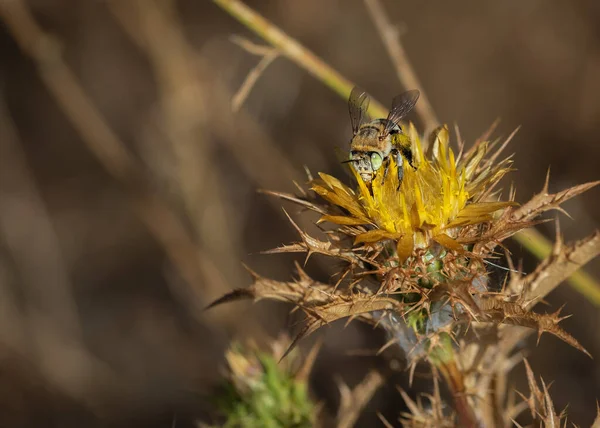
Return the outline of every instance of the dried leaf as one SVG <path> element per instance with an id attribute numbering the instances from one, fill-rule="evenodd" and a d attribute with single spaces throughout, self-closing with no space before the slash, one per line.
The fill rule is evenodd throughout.
<path id="1" fill-rule="evenodd" d="M 299 266 L 297 267 L 300 277 L 298 281 L 286 282 L 272 280 L 261 276 L 247 268 L 255 280 L 249 287 L 236 289 L 213 302 L 204 309 L 206 310 L 222 304 L 244 299 L 252 299 L 256 301 L 263 299 L 269 299 L 287 302 L 313 304 L 323 303 L 330 300 L 331 292 L 331 288 L 329 285 L 317 282 L 309 278 Z"/>
<path id="2" fill-rule="evenodd" d="M 475 245 L 473 252 L 484 256 L 492 252 L 496 246 L 508 238 L 520 231 L 545 222 L 547 220 L 537 220 L 515 221 L 511 218 L 511 210 L 509 207 L 500 218 L 494 220 L 487 231 L 481 234 L 476 233 L 471 236 L 461 237 L 458 241 L 462 243 L 474 243 Z"/>
<path id="3" fill-rule="evenodd" d="M 320 319 L 325 323 L 330 323 L 337 320 L 348 317 L 355 317 L 362 314 L 377 311 L 393 310 L 401 314 L 402 310 L 402 303 L 392 297 L 374 296 L 363 293 L 356 293 L 351 295 L 333 295 L 327 303 L 314 306 L 302 305 L 304 309 Z"/>
<path id="4" fill-rule="evenodd" d="M 284 357 L 295 347 L 300 340 L 306 337 L 325 325 L 344 318 L 354 319 L 362 315 L 377 311 L 394 311 L 400 313 L 402 312 L 402 304 L 397 300 L 392 298 L 380 296 L 374 296 L 363 293 L 345 294 L 346 295 L 339 294 L 328 294 L 328 298 L 325 302 L 316 300 L 310 300 L 298 301 L 297 305 L 303 309 L 307 316 L 307 320 L 305 326 L 295 337 Z"/>
<path id="5" fill-rule="evenodd" d="M 575 186 L 554 194 L 548 194 L 549 177 L 548 173 L 545 184 L 541 192 L 537 194 L 526 203 L 512 213 L 513 221 L 524 221 L 532 219 L 544 212 L 553 209 L 560 209 L 560 205 L 566 201 L 600 184 L 600 181 L 591 182 Z"/>
<path id="6" fill-rule="evenodd" d="M 516 302 L 506 302 L 496 297 L 482 296 L 479 303 L 479 308 L 487 318 L 489 320 L 506 324 L 515 325 L 531 328 L 538 331 L 538 343 L 542 333 L 547 332 L 557 337 L 592 358 L 591 354 L 573 337 L 559 326 L 558 323 L 568 317 L 559 317 L 562 308 L 551 314 L 542 314 L 531 312 L 526 309 L 520 304 Z"/>
<path id="7" fill-rule="evenodd" d="M 573 273 L 599 254 L 600 254 L 600 232 L 597 232 L 585 238 L 570 245 L 564 246 L 561 239 L 558 239 L 551 255 L 549 256 L 538 265 L 534 272 L 523 278 L 521 282 L 514 285 L 513 291 L 517 293 L 524 292 L 523 299 L 528 302 L 525 306 L 526 310 L 534 306 L 540 299 L 544 297 Z"/>

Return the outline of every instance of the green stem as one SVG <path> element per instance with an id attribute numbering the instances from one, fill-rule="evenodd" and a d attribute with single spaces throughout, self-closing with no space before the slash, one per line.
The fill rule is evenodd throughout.
<path id="1" fill-rule="evenodd" d="M 212 0 L 241 23 L 273 46 L 283 55 L 318 79 L 343 98 L 347 100 L 355 84 L 349 80 L 295 40 L 286 34 L 280 29 L 240 1 L 236 0 Z M 373 117 L 386 117 L 388 112 L 384 106 L 375 100 L 371 100 L 369 114 Z"/>

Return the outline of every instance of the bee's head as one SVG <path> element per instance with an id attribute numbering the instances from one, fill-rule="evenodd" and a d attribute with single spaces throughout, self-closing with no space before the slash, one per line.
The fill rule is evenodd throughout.
<path id="1" fill-rule="evenodd" d="M 350 155 L 350 161 L 354 168 L 366 183 L 370 183 L 375 173 L 383 165 L 383 158 L 382 154 L 376 151 L 366 152 L 352 151 Z"/>

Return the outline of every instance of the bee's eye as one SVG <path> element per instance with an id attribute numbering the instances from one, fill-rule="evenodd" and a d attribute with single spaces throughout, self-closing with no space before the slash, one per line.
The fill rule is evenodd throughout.
<path id="1" fill-rule="evenodd" d="M 380 154 L 376 152 L 372 152 L 370 156 L 371 164 L 373 170 L 375 171 L 379 169 L 381 167 L 383 160 Z"/>

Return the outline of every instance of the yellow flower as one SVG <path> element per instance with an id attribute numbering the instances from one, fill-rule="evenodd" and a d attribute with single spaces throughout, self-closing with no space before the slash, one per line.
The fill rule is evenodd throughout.
<path id="1" fill-rule="evenodd" d="M 342 215 L 325 215 L 319 220 L 347 226 L 370 226 L 369 230 L 357 229 L 354 244 L 370 244 L 389 239 L 397 241 L 398 255 L 401 261 L 410 256 L 415 248 L 427 248 L 434 241 L 448 248 L 460 251 L 464 248 L 455 240 L 461 228 L 490 221 L 493 213 L 513 204 L 512 202 L 494 201 L 484 201 L 490 194 L 492 188 L 509 169 L 509 158 L 494 165 L 484 158 L 490 146 L 487 142 L 481 142 L 458 160 L 448 145 L 449 136 L 447 127 L 440 127 L 427 157 L 424 153 L 418 133 L 411 123 L 408 134 L 412 144 L 414 170 L 407 164 L 404 168 L 404 177 L 398 189 L 397 166 L 392 158 L 386 177 L 382 167 L 375 176 L 371 186 L 367 185 L 352 168 L 358 186 L 355 191 L 332 176 L 320 172 L 320 179 L 313 180 L 311 188 L 329 202 L 346 210 Z"/>

